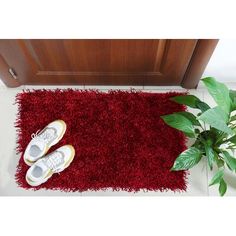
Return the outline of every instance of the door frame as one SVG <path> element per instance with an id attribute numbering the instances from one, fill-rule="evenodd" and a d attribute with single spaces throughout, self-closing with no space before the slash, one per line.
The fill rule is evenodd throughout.
<path id="1" fill-rule="evenodd" d="M 181 84 L 182 87 L 191 89 L 192 88 L 197 88 L 200 79 L 216 47 L 219 40 L 220 39 L 201 39 L 199 40 L 198 40 L 186 71 L 183 77 Z"/>

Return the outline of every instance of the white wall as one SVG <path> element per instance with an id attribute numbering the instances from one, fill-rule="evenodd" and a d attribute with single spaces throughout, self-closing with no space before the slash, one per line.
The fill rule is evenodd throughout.
<path id="1" fill-rule="evenodd" d="M 203 75 L 203 77 L 210 76 L 211 76 L 215 77 L 218 81 L 227 82 L 235 82 L 236 84 L 236 39 L 220 39 L 216 48 L 209 62 Z"/>

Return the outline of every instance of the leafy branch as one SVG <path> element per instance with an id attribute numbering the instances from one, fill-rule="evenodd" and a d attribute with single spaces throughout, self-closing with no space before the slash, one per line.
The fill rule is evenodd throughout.
<path id="1" fill-rule="evenodd" d="M 219 192 L 222 197 L 227 192 L 227 184 L 224 179 L 225 168 L 227 168 L 231 171 L 236 172 L 236 158 L 234 158 L 233 154 L 236 147 L 236 116 L 235 112 L 236 108 L 236 91 L 230 90 L 223 83 L 217 82 L 213 77 L 207 77 L 202 80 L 208 91 L 215 101 L 217 106 L 212 108 L 206 103 L 202 101 L 194 95 L 187 95 L 172 97 L 171 100 L 177 103 L 186 105 L 187 106 L 199 110 L 197 116 L 189 112 L 178 112 L 171 114 L 162 116 L 163 121 L 170 126 L 181 131 L 190 138 L 196 139 L 193 145 L 179 155 L 175 161 L 173 166 L 170 170 L 174 171 L 187 170 L 198 164 L 203 157 L 207 159 L 208 166 L 211 171 L 214 166 L 218 169 L 209 184 L 209 186 L 217 184 L 219 185 Z"/>

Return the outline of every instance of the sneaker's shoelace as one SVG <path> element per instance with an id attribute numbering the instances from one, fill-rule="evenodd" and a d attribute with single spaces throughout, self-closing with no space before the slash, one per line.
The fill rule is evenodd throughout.
<path id="1" fill-rule="evenodd" d="M 31 136 L 31 138 L 37 140 L 35 139 L 48 143 L 53 139 L 55 138 L 55 134 L 54 130 L 50 129 L 46 129 L 43 133 L 40 134 L 40 130 L 38 130 L 35 134 L 34 132 Z"/>
<path id="2" fill-rule="evenodd" d="M 53 171 L 56 172 L 60 166 L 62 163 L 63 165 L 64 159 L 63 154 L 57 151 L 55 151 L 55 152 L 51 154 L 44 160 L 46 165 Z"/>

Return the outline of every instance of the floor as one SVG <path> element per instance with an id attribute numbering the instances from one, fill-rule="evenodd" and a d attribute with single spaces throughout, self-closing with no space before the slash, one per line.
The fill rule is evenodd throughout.
<path id="1" fill-rule="evenodd" d="M 206 160 L 202 160 L 198 165 L 190 170 L 188 180 L 188 188 L 186 192 L 178 192 L 174 193 L 170 191 L 162 192 L 145 192 L 141 191 L 137 193 L 128 193 L 124 191 L 114 192 L 111 190 L 95 192 L 89 191 L 81 193 L 78 192 L 74 193 L 66 193 L 58 191 L 41 190 L 37 191 L 27 190 L 18 187 L 16 184 L 14 179 L 15 169 L 17 165 L 19 157 L 15 152 L 16 140 L 16 134 L 14 126 L 17 111 L 17 107 L 14 103 L 15 95 L 23 89 L 40 89 L 44 88 L 49 89 L 53 89 L 57 87 L 49 86 L 45 87 L 39 86 L 24 86 L 17 88 L 11 88 L 11 89 L 4 87 L 0 82 L 0 152 L 0 196 L 61 196 L 65 195 L 92 196 L 218 196 L 218 191 L 217 186 L 208 187 L 208 183 L 212 176 L 212 172 L 207 169 Z M 135 86 L 132 88 L 144 91 L 160 93 L 170 91 L 186 91 L 180 87 L 163 87 Z M 200 86 L 197 90 L 189 90 L 188 92 L 197 96 L 204 101 L 209 103 L 213 106 L 214 102 L 208 94 L 205 89 Z M 227 196 L 236 196 L 236 184 L 235 177 L 230 173 L 226 173 L 226 179 L 228 183 L 228 187 Z M 110 89 L 115 89 L 128 90 L 131 88 L 127 86 L 75 86 L 72 88 L 85 89 L 98 89 L 102 91 L 106 91 Z M 232 88 L 236 88 L 236 84 L 228 84 Z M 70 86 L 60 86 L 60 88 L 67 88 Z"/>

